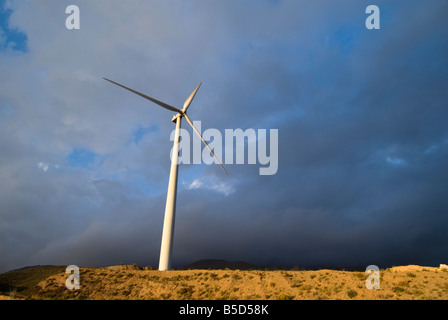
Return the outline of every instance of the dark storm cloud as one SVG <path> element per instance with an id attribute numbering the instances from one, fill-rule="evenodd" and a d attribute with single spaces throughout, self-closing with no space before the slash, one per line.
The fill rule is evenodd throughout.
<path id="1" fill-rule="evenodd" d="M 180 265 L 206 258 L 241 260 L 264 265 L 351 266 L 446 263 L 448 249 L 443 239 L 448 230 L 446 191 L 448 130 L 446 100 L 448 42 L 445 35 L 447 4 L 442 1 L 404 1 L 380 2 L 382 30 L 369 31 L 364 27 L 366 1 L 203 2 L 188 1 L 172 6 L 156 2 L 79 2 L 83 21 L 79 32 L 67 33 L 60 21 L 64 6 L 12 2 L 11 22 L 27 35 L 29 51 L 23 56 L 4 51 L 1 58 L 0 121 L 0 203 L 0 271 L 31 264 L 111 265 L 122 262 L 157 266 L 169 167 L 171 113 L 100 79 L 104 75 L 174 105 L 180 105 L 200 80 L 204 82 L 188 113 L 193 120 L 201 120 L 203 128 L 279 129 L 279 171 L 273 176 L 259 176 L 258 165 L 225 165 L 230 176 L 223 175 L 218 165 L 180 165 L 173 265 Z M 87 159 L 73 157 L 87 153 Z"/>

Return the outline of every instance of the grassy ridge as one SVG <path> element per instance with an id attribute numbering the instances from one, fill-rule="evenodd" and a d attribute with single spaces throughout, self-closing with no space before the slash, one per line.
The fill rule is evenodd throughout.
<path id="1" fill-rule="evenodd" d="M 65 281 L 68 276 L 65 272 L 65 267 L 50 267 L 34 268 L 10 272 L 0 275 L 0 284 L 4 294 L 15 293 L 17 298 L 34 299 L 76 299 L 107 300 L 111 299 L 124 300 L 164 300 L 168 299 L 181 300 L 187 299 L 200 300 L 301 300 L 394 300 L 398 299 L 437 300 L 448 300 L 448 270 L 429 267 L 397 267 L 380 271 L 380 290 L 367 290 L 365 283 L 368 275 L 360 271 L 320 270 L 213 270 L 186 270 L 160 271 L 141 268 L 134 266 L 114 266 L 105 268 L 80 268 L 80 280 L 81 288 L 77 290 L 68 290 L 65 286 Z"/>
<path id="2" fill-rule="evenodd" d="M 36 287 L 41 282 L 53 275 L 58 274 L 65 272 L 65 266 L 36 266 L 7 272 L 0 275 L 0 293 L 11 295 L 12 294 L 17 297 L 25 297 L 29 296 L 30 290 Z"/>

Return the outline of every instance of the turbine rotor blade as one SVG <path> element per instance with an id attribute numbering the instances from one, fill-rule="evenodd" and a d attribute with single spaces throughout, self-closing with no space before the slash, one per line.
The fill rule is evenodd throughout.
<path id="1" fill-rule="evenodd" d="M 121 87 L 130 91 L 138 95 L 155 103 L 162 107 L 175 112 L 182 113 L 182 110 L 163 102 L 144 94 L 132 89 L 118 83 L 114 81 L 110 80 L 106 78 L 103 78 L 103 79 Z"/>
<path id="2" fill-rule="evenodd" d="M 184 113 L 183 115 L 187 121 L 196 133 L 200 138 L 205 145 L 206 145 L 210 152 L 215 158 L 218 162 L 221 167 L 228 176 L 228 174 L 226 170 L 221 163 L 214 153 L 210 147 L 203 138 L 197 129 L 196 129 L 191 121 L 187 115 L 187 114 Z"/>
<path id="3" fill-rule="evenodd" d="M 198 90 L 202 83 L 201 81 L 198 85 L 186 100 L 183 107 L 183 113 L 185 113 L 192 101 Z"/>

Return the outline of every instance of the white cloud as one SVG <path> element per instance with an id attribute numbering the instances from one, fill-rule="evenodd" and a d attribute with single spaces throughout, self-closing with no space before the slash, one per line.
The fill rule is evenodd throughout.
<path id="1" fill-rule="evenodd" d="M 192 183 L 187 186 L 187 187 L 189 190 L 196 189 L 200 188 L 203 184 L 199 179 L 195 179 Z"/>
<path id="2" fill-rule="evenodd" d="M 202 189 L 210 190 L 223 194 L 227 196 L 235 192 L 236 191 L 233 185 L 229 183 L 225 183 L 220 181 L 218 181 L 214 178 L 199 178 L 201 179 L 196 179 L 192 182 L 188 184 L 189 183 L 184 183 L 184 185 L 187 185 L 187 189 L 190 190 L 203 188 Z"/>
<path id="3" fill-rule="evenodd" d="M 38 168 L 42 169 L 45 173 L 48 169 L 49 167 L 49 165 L 43 162 L 39 162 L 38 164 Z"/>
<path id="4" fill-rule="evenodd" d="M 406 163 L 403 159 L 395 157 L 387 157 L 386 160 L 389 163 L 395 165 L 405 165 Z"/>
<path id="5" fill-rule="evenodd" d="M 224 183 L 215 183 L 210 186 L 210 189 L 223 194 L 227 196 L 235 192 L 235 188 L 232 185 Z"/>

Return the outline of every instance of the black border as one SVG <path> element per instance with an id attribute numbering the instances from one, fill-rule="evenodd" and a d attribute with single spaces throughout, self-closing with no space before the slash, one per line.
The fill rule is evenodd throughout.
<path id="1" fill-rule="evenodd" d="M 165 301 L 159 300 L 86 300 L 82 301 L 76 300 L 2 300 L 0 304 L 2 314 L 6 315 L 9 310 L 15 317 L 23 315 L 27 316 L 30 312 L 34 315 L 41 314 L 46 317 L 60 318 L 62 316 L 75 316 L 81 318 L 95 316 L 127 317 L 132 316 L 142 316 L 146 319 L 155 319 L 159 317 L 166 319 L 225 319 L 240 318 L 263 319 L 311 319 L 321 316 L 347 317 L 361 319 L 359 318 L 372 317 L 379 319 L 394 316 L 404 317 L 409 316 L 416 316 L 416 312 L 422 312 L 419 314 L 436 314 L 437 310 L 446 311 L 448 306 L 448 300 L 391 300 L 327 300 L 323 301 L 311 300 L 298 300 L 288 301 L 266 300 L 172 300 Z M 224 305 L 246 306 L 251 305 L 267 305 L 268 314 L 224 314 Z M 194 307 L 213 307 L 213 314 L 209 317 L 203 314 L 189 315 L 183 315 L 179 313 L 181 307 L 187 306 Z"/>

